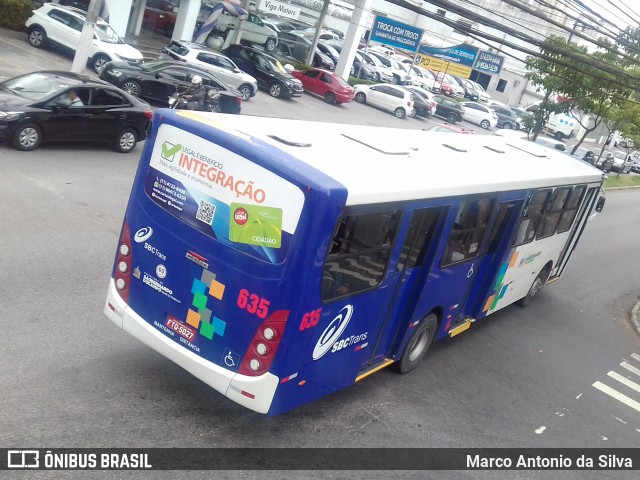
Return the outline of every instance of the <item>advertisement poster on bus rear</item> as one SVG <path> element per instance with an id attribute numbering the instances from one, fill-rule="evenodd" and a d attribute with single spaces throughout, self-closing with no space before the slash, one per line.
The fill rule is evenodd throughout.
<path id="1" fill-rule="evenodd" d="M 150 168 L 146 178 L 145 191 L 153 201 L 178 218 L 208 235 L 242 250 L 247 250 L 273 263 L 281 261 L 299 220 L 305 197 L 299 188 L 270 171 L 214 143 L 170 125 L 165 124 L 160 126 L 149 164 Z"/>

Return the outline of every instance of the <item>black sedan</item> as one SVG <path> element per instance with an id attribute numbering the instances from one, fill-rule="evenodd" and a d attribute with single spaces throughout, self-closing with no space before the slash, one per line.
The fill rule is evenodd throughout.
<path id="1" fill-rule="evenodd" d="M 170 97 L 177 91 L 185 91 L 191 84 L 191 78 L 197 75 L 201 77 L 206 88 L 218 90 L 220 94 L 218 101 L 219 111 L 223 113 L 240 113 L 241 109 L 242 97 L 240 92 L 230 87 L 208 71 L 191 66 L 187 66 L 182 62 L 164 61 L 148 62 L 138 66 L 133 66 L 126 62 L 118 62 L 114 61 L 106 64 L 100 75 L 101 79 L 114 84 L 133 96 L 148 99 L 167 104 Z"/>
<path id="2" fill-rule="evenodd" d="M 149 105 L 102 81 L 95 81 L 83 75 L 59 71 L 39 71 L 10 79 L 0 83 L 0 138 L 10 143 L 18 150 L 28 151 L 36 148 L 44 141 L 85 142 L 110 142 L 118 152 L 127 153 L 133 150 L 137 142 L 146 138 L 152 113 Z"/>

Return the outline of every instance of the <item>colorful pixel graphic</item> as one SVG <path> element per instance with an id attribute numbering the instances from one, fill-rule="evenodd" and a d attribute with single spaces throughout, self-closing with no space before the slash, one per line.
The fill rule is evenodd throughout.
<path id="1" fill-rule="evenodd" d="M 488 297 L 483 310 L 486 313 L 495 308 L 499 300 L 503 297 L 507 290 L 508 285 L 503 285 L 502 283 L 507 270 L 514 267 L 518 258 L 519 253 L 513 248 L 506 263 L 501 264 L 493 289 L 493 293 Z"/>
<path id="2" fill-rule="evenodd" d="M 205 269 L 202 273 L 200 279 L 194 278 L 191 290 L 193 296 L 192 305 L 195 309 L 190 308 L 187 314 L 186 323 L 196 328 L 203 337 L 212 340 L 215 334 L 223 338 L 226 327 L 226 322 L 215 316 L 212 317 L 212 311 L 207 305 L 211 298 L 222 300 L 225 292 L 225 285 L 217 280 L 215 274 Z"/>

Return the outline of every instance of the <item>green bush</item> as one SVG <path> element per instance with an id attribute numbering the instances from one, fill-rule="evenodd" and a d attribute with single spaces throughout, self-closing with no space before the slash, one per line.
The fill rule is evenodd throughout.
<path id="1" fill-rule="evenodd" d="M 354 86 L 357 84 L 362 84 L 369 85 L 374 84 L 379 82 L 377 82 L 363 79 L 351 76 L 349 76 L 348 81 L 349 85 Z"/>
<path id="2" fill-rule="evenodd" d="M 35 7 L 34 3 L 30 0 L 0 0 L 0 26 L 16 30 L 23 30 L 26 21 Z"/>

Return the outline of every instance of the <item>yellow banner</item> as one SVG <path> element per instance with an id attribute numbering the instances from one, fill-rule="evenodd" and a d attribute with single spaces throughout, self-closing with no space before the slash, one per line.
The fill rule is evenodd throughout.
<path id="1" fill-rule="evenodd" d="M 471 67 L 449 62 L 432 56 L 417 54 L 413 62 L 417 65 L 430 70 L 447 73 L 458 77 L 469 78 L 472 70 Z"/>

